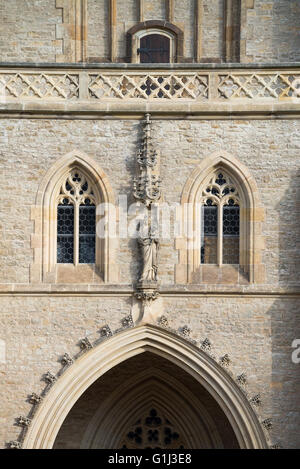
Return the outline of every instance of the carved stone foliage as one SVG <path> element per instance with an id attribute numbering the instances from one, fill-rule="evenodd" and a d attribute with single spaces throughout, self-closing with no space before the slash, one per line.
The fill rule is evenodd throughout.
<path id="1" fill-rule="evenodd" d="M 55 383 L 57 379 L 55 375 L 54 375 L 50 372 L 48 371 L 44 376 L 44 380 L 50 385 Z"/>
<path id="2" fill-rule="evenodd" d="M 32 393 L 29 397 L 29 402 L 34 405 L 37 405 L 41 403 L 42 399 L 43 398 L 35 393 Z"/>
<path id="3" fill-rule="evenodd" d="M 62 358 L 61 361 L 62 365 L 65 366 L 70 366 L 72 365 L 74 361 L 73 360 L 70 356 L 69 354 L 65 353 Z"/>
<path id="4" fill-rule="evenodd" d="M 17 420 L 18 425 L 25 427 L 28 427 L 31 423 L 31 419 L 28 418 L 23 416 L 20 416 Z"/>
<path id="5" fill-rule="evenodd" d="M 92 349 L 93 346 L 92 345 L 88 338 L 85 338 L 80 341 L 80 349 L 83 351 L 87 351 L 91 349 Z"/>

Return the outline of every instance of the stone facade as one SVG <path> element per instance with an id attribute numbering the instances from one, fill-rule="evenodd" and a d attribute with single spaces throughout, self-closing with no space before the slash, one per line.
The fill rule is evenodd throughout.
<path id="1" fill-rule="evenodd" d="M 60 62 L 87 61 L 91 62 L 130 61 L 126 49 L 126 32 L 139 21 L 158 20 L 172 22 L 184 32 L 184 57 L 187 62 L 209 62 L 236 61 L 224 58 L 224 31 L 226 27 L 224 12 L 226 0 L 182 0 L 178 1 L 150 0 L 71 0 L 35 0 L 28 2 L 21 0 L 0 0 L 0 10 L 2 18 L 0 29 L 0 61 L 5 62 Z M 299 61 L 300 40 L 297 19 L 299 15 L 299 2 L 295 0 L 240 0 L 240 25 L 241 51 L 240 58 L 242 63 L 258 63 L 295 62 Z M 77 42 L 84 41 L 85 54 L 74 52 Z M 111 43 L 113 33 L 114 39 L 115 56 L 111 57 Z M 111 4 L 116 11 L 111 20 Z M 230 0 L 228 4 L 235 6 L 236 0 Z M 235 17 L 238 10 L 233 10 Z M 82 27 L 82 34 L 78 31 Z M 112 20 L 114 28 L 110 25 Z"/>
<path id="2" fill-rule="evenodd" d="M 216 424 L 223 435 L 211 445 L 222 447 L 265 447 L 275 443 L 284 448 L 299 448 L 299 364 L 292 361 L 293 341 L 300 338 L 299 305 L 299 156 L 300 144 L 299 67 L 292 63 L 284 69 L 277 61 L 299 61 L 299 37 L 294 29 L 298 1 L 240 1 L 240 62 L 275 62 L 272 66 L 236 65 L 229 68 L 218 63 L 235 56 L 235 46 L 223 42 L 238 40 L 228 33 L 233 23 L 229 9 L 238 7 L 235 2 L 226 2 L 227 17 L 221 1 L 141 1 L 47 0 L 25 2 L 21 21 L 15 22 L 21 1 L 0 1 L 3 20 L 0 29 L 0 61 L 5 62 L 71 62 L 66 65 L 25 66 L 0 64 L 0 270 L 0 446 L 48 447 L 65 448 L 91 447 L 88 431 L 98 411 L 99 397 L 109 409 L 109 396 L 124 383 L 128 386 L 141 375 L 139 397 L 150 392 L 142 372 L 153 372 L 154 382 L 179 379 L 178 395 L 188 388 L 191 410 L 201 398 L 208 411 L 207 421 Z M 84 265 L 50 269 L 43 255 L 53 251 L 53 235 L 44 228 L 56 220 L 56 207 L 49 194 L 68 168 L 78 165 L 92 175 L 95 186 L 101 186 L 104 201 L 119 204 L 119 197 L 128 196 L 128 205 L 134 202 L 133 189 L 138 172 L 137 157 L 144 131 L 141 122 L 147 112 L 151 112 L 151 148 L 158 152 L 161 202 L 179 208 L 186 196 L 185 190 L 209 162 L 243 177 L 237 180 L 259 204 L 246 206 L 243 220 L 251 231 L 244 229 L 251 267 L 247 272 L 231 265 L 210 265 L 190 278 L 187 274 L 190 265 L 184 237 L 174 236 L 175 210 L 171 214 L 170 237 L 160 236 L 158 269 L 159 283 L 138 285 L 143 262 L 136 240 L 126 235 L 100 245 L 105 254 L 105 269 Z M 119 64 L 127 59 L 126 32 L 139 22 L 154 20 L 171 22 L 184 32 L 183 63 L 159 68 Z M 45 434 L 46 418 L 64 393 L 72 411 L 67 413 L 63 402 L 51 422 L 56 438 Z M 201 370 L 209 370 L 211 381 L 220 383 L 218 404 L 203 385 Z M 120 209 L 116 214 L 117 232 L 125 227 Z M 225 418 L 225 402 L 231 402 L 227 414 L 239 414 L 237 421 Z M 32 392 L 43 398 L 39 406 L 32 407 Z M 241 431 L 257 436 L 242 440 Z M 194 357 L 193 371 L 188 366 L 189 357 Z M 270 417 L 273 425 L 270 432 L 265 431 Z M 181 423 L 173 410 L 174 425 Z M 78 387 L 88 384 L 82 395 Z M 196 65 L 193 61 L 217 63 Z M 101 377 L 102 358 L 106 372 Z M 92 62 L 88 65 L 73 64 L 82 61 Z M 107 61 L 117 62 L 108 68 Z M 39 434 L 46 436 L 40 443 Z"/>

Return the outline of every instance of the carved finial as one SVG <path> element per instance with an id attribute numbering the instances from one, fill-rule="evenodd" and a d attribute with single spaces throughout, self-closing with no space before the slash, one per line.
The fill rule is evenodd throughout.
<path id="1" fill-rule="evenodd" d="M 237 380 L 240 385 L 245 386 L 247 383 L 247 377 L 245 373 L 243 373 L 237 377 Z"/>
<path id="2" fill-rule="evenodd" d="M 44 380 L 49 384 L 53 384 L 57 379 L 55 375 L 54 375 L 50 372 L 48 371 L 44 376 Z"/>
<path id="3" fill-rule="evenodd" d="M 251 404 L 252 404 L 258 407 L 261 406 L 262 403 L 260 394 L 257 394 L 250 399 Z"/>
<path id="4" fill-rule="evenodd" d="M 80 342 L 80 346 L 81 350 L 86 351 L 92 349 L 93 346 L 92 345 L 88 338 L 87 337 L 83 339 Z"/>
<path id="5" fill-rule="evenodd" d="M 41 400 L 42 402 L 42 397 L 36 394 L 37 393 L 32 393 L 29 397 L 29 402 L 32 404 L 36 405 L 40 404 Z"/>
<path id="6" fill-rule="evenodd" d="M 228 354 L 225 354 L 224 356 L 220 358 L 220 362 L 221 366 L 225 367 L 229 367 L 231 362 L 230 358 L 229 358 Z"/>
<path id="7" fill-rule="evenodd" d="M 270 418 L 265 419 L 262 423 L 262 424 L 266 430 L 270 431 L 271 430 L 273 425 L 272 424 L 272 419 Z"/>
<path id="8" fill-rule="evenodd" d="M 17 441 L 10 441 L 7 445 L 9 449 L 21 449 L 21 443 Z"/>
<path id="9" fill-rule="evenodd" d="M 103 326 L 100 330 L 100 336 L 103 337 L 108 337 L 112 336 L 112 332 L 109 326 L 107 325 Z"/>
<path id="10" fill-rule="evenodd" d="M 201 344 L 201 349 L 206 351 L 210 351 L 211 349 L 211 343 L 207 337 Z"/>
<path id="11" fill-rule="evenodd" d="M 26 427 L 30 426 L 31 422 L 31 419 L 28 418 L 23 416 L 19 416 L 21 417 L 17 418 L 17 424 L 21 426 Z"/>
<path id="12" fill-rule="evenodd" d="M 191 329 L 186 325 L 183 326 L 183 327 L 179 329 L 179 331 L 182 335 L 186 337 L 190 335 L 191 331 Z"/>
<path id="13" fill-rule="evenodd" d="M 158 324 L 163 327 L 167 327 L 169 326 L 168 319 L 167 317 L 163 315 L 164 316 L 161 316 L 158 320 Z"/>
<path id="14" fill-rule="evenodd" d="M 68 353 L 65 353 L 61 359 L 61 362 L 63 366 L 71 366 L 74 362 L 74 361 L 70 356 Z"/>
<path id="15" fill-rule="evenodd" d="M 131 315 L 128 316 L 122 319 L 122 326 L 125 328 L 129 328 L 134 326 L 134 325 Z"/>

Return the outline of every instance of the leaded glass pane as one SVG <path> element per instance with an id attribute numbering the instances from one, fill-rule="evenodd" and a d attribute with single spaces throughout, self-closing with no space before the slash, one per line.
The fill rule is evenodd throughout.
<path id="1" fill-rule="evenodd" d="M 58 205 L 57 210 L 57 263 L 73 263 L 74 249 L 74 206 L 69 203 L 68 199 L 66 199 L 63 204 Z"/>
<path id="2" fill-rule="evenodd" d="M 240 208 L 238 205 L 234 204 L 233 200 L 229 200 L 229 205 L 223 206 L 223 264 L 239 264 L 239 244 L 240 222 Z"/>
<path id="3" fill-rule="evenodd" d="M 96 214 L 96 207 L 93 205 L 80 205 L 79 210 L 79 263 L 84 263 L 95 264 L 95 246 Z"/>
<path id="4" fill-rule="evenodd" d="M 218 207 L 211 205 L 207 205 L 203 207 L 202 215 L 203 219 L 203 238 L 201 249 L 201 264 L 217 264 L 217 250 L 218 218 Z"/>

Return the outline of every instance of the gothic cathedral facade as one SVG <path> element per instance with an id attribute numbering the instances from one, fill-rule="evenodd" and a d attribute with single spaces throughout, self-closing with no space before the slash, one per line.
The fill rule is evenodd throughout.
<path id="1" fill-rule="evenodd" d="M 300 435 L 299 182 L 300 142 L 300 0 L 0 0 L 0 369 L 0 444 L 2 448 L 41 449 L 142 449 L 146 448 L 177 449 L 233 449 L 300 448 Z"/>

